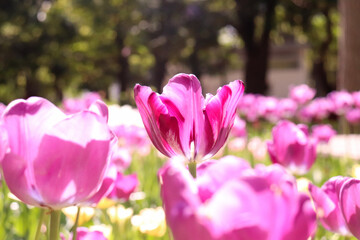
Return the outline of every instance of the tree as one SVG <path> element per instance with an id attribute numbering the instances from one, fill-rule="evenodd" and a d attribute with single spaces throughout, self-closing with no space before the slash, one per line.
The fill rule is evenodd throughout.
<path id="1" fill-rule="evenodd" d="M 360 16 L 359 12 L 360 6 L 360 1 L 356 0 L 339 0 L 339 5 L 341 20 L 341 34 L 339 48 L 339 64 L 338 85 L 338 89 L 345 89 L 349 91 L 356 91 L 360 90 L 360 29 L 358 25 L 360 21 Z"/>
<path id="2" fill-rule="evenodd" d="M 275 7 L 277 3 L 277 0 L 235 0 L 236 4 L 236 9 L 237 21 L 234 25 L 244 42 L 246 59 L 245 68 L 245 72 L 246 92 L 265 94 L 268 89 L 268 85 L 266 79 L 267 75 L 269 54 L 270 40 L 270 33 L 274 26 Z"/>

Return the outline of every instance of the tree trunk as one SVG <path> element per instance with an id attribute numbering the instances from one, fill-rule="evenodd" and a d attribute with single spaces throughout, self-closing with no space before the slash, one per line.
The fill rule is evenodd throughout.
<path id="1" fill-rule="evenodd" d="M 330 17 L 329 14 L 330 9 L 329 8 L 325 8 L 322 12 L 324 15 L 326 19 L 326 39 L 321 43 L 318 54 L 317 55 L 313 61 L 312 76 L 315 82 L 315 86 L 317 94 L 317 96 L 325 96 L 334 89 L 329 84 L 326 68 L 326 60 L 330 45 L 333 39 L 333 32 L 332 34 L 333 25 Z"/>
<path id="2" fill-rule="evenodd" d="M 360 18 L 359 10 L 360 8 L 360 0 L 339 0 L 339 5 L 341 21 L 340 25 L 341 33 L 339 44 L 339 59 L 338 63 L 339 69 L 337 83 L 337 87 L 339 90 L 344 89 L 351 91 L 356 91 L 360 90 L 360 26 L 359 28 Z"/>
<path id="3" fill-rule="evenodd" d="M 268 49 L 267 51 L 268 46 L 260 46 L 255 49 L 251 51 L 246 51 L 245 78 L 246 87 L 245 88 L 246 92 L 251 93 L 265 94 L 268 89 L 268 85 L 266 79 L 267 72 L 268 66 Z"/>
<path id="4" fill-rule="evenodd" d="M 158 92 L 161 92 L 162 90 L 162 84 L 166 74 L 166 67 L 168 60 L 167 58 L 162 57 L 162 56 L 155 53 L 154 52 L 155 61 L 155 65 L 153 69 L 151 78 L 151 82 Z"/>
<path id="5" fill-rule="evenodd" d="M 131 53 L 131 52 L 130 48 L 126 47 L 124 43 L 124 39 L 125 37 L 121 28 L 118 25 L 116 40 L 117 50 L 118 48 L 118 53 L 117 60 L 119 69 L 117 73 L 117 80 L 120 87 L 121 94 L 126 94 L 127 89 L 128 87 L 130 71 L 129 66 L 128 58 Z M 121 96 L 120 98 L 120 105 L 123 98 Z"/>
<path id="6" fill-rule="evenodd" d="M 245 85 L 246 83 L 245 91 L 251 93 L 267 94 L 266 93 L 268 89 L 267 76 L 269 57 L 270 37 L 270 33 L 273 27 L 274 21 L 275 8 L 277 0 L 260 1 L 250 0 L 236 0 L 237 8 L 236 8 L 238 19 L 238 24 L 235 26 L 244 42 L 246 55 L 245 72 Z M 259 38 L 256 33 L 257 32 L 255 20 L 258 17 L 262 17 L 263 21 L 262 31 Z"/>

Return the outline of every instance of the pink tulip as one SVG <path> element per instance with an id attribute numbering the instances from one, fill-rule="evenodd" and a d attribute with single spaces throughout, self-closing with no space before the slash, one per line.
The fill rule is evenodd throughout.
<path id="1" fill-rule="evenodd" d="M 129 200 L 131 194 L 135 191 L 139 184 L 139 182 L 136 174 L 126 175 L 128 176 L 123 175 L 120 171 L 119 173 L 118 171 L 117 176 L 113 190 L 108 196 L 108 198 L 117 199 L 121 199 L 119 200 L 125 201 Z"/>
<path id="2" fill-rule="evenodd" d="M 76 240 L 107 240 L 107 239 L 103 234 L 102 232 L 98 231 L 90 231 L 86 228 L 84 227 L 81 227 L 77 228 L 77 233 Z M 68 240 L 62 235 L 61 235 L 61 240 Z M 73 238 L 72 235 L 71 233 L 68 239 L 69 240 Z"/>
<path id="3" fill-rule="evenodd" d="M 77 98 L 67 98 L 63 100 L 63 107 L 65 112 L 69 114 L 75 113 L 89 108 L 91 104 L 98 100 L 101 100 L 101 96 L 96 92 L 87 92 L 89 93 L 84 93 L 81 97 Z"/>
<path id="4" fill-rule="evenodd" d="M 331 138 L 337 134 L 337 132 L 333 129 L 331 125 L 327 124 L 324 124 L 320 125 L 313 125 L 312 130 L 312 136 L 320 142 L 328 143 Z"/>
<path id="5" fill-rule="evenodd" d="M 279 100 L 274 97 L 264 96 L 259 96 L 257 99 L 257 105 L 251 107 L 256 107 L 258 108 L 258 112 L 261 117 L 271 122 L 276 122 L 278 119 L 278 113 L 277 115 L 278 108 L 278 104 Z"/>
<path id="6" fill-rule="evenodd" d="M 118 138 L 118 145 L 127 149 L 130 151 L 135 151 L 142 154 L 144 156 L 148 155 L 150 151 L 150 142 L 149 137 L 144 127 L 141 127 L 133 125 L 118 125 L 112 128 L 113 131 Z"/>
<path id="7" fill-rule="evenodd" d="M 313 99 L 316 93 L 315 89 L 311 88 L 307 85 L 306 84 L 302 84 L 291 88 L 290 90 L 290 94 L 289 94 L 291 98 L 292 99 L 298 103 L 300 104 L 304 104 Z"/>
<path id="8" fill-rule="evenodd" d="M 110 163 L 105 173 L 103 180 L 99 189 L 92 197 L 82 204 L 85 205 L 89 205 L 93 207 L 96 207 L 97 205 L 103 198 L 108 196 L 113 190 L 115 186 L 115 182 L 117 178 L 117 168 L 114 164 Z"/>
<path id="9" fill-rule="evenodd" d="M 233 127 L 231 131 L 231 135 L 235 137 L 241 138 L 242 137 L 246 137 L 247 135 L 246 126 L 246 122 L 240 118 L 236 115 L 235 118 Z"/>
<path id="10" fill-rule="evenodd" d="M 128 148 L 116 147 L 115 149 L 114 147 L 113 153 L 111 157 L 111 161 L 116 167 L 118 171 L 122 172 L 126 170 L 129 166 L 132 160 L 132 157 L 130 152 Z"/>
<path id="11" fill-rule="evenodd" d="M 259 112 L 257 107 L 255 107 L 259 104 L 257 102 L 260 96 L 259 95 L 251 94 L 247 93 L 249 94 L 244 94 L 242 98 L 240 100 L 238 104 L 238 109 L 241 115 L 246 117 L 247 121 L 252 122 L 253 122 L 257 121 L 260 116 L 259 117 Z"/>
<path id="12" fill-rule="evenodd" d="M 7 130 L 10 150 L 5 156 L 2 162 L 3 175 L 11 192 L 25 203 L 36 206 L 58 209 L 86 201 L 96 193 L 102 183 L 106 169 L 109 163 L 109 153 L 114 137 L 103 118 L 90 111 L 84 111 L 68 116 L 47 100 L 39 97 L 32 97 L 26 100 L 16 100 L 10 103 L 3 114 L 4 126 Z"/>
<path id="13" fill-rule="evenodd" d="M 285 120 L 280 122 L 273 128 L 272 133 L 273 139 L 267 143 L 269 155 L 272 162 L 280 164 L 287 168 L 292 172 L 298 174 L 305 174 L 311 167 L 315 161 L 316 157 L 316 149 L 317 141 L 314 139 L 308 136 L 308 131 L 306 125 L 296 125 L 289 121 Z"/>
<path id="14" fill-rule="evenodd" d="M 293 100 L 288 98 L 284 98 L 284 99 L 279 100 L 277 107 L 277 115 L 279 119 L 289 119 L 294 117 L 296 113 L 298 107 L 297 103 Z"/>
<path id="15" fill-rule="evenodd" d="M 353 92 L 352 94 L 354 102 L 355 107 L 360 108 L 360 91 L 355 91 L 357 92 Z"/>
<path id="16" fill-rule="evenodd" d="M 360 122 L 360 109 L 357 108 L 349 110 L 346 114 L 345 117 L 348 122 L 352 124 L 359 124 Z"/>
<path id="17" fill-rule="evenodd" d="M 360 239 L 360 201 L 359 197 L 360 193 L 360 179 L 349 178 L 343 185 L 340 191 L 340 200 L 339 205 L 348 228 L 351 233 L 358 239 Z"/>
<path id="18" fill-rule="evenodd" d="M 330 113 L 334 111 L 334 107 L 332 103 L 329 99 L 325 98 L 316 98 L 311 102 L 300 110 L 299 114 L 299 118 L 303 121 L 309 122 L 314 120 L 316 121 L 320 121 L 328 117 Z"/>
<path id="19" fill-rule="evenodd" d="M 4 105 L 4 104 L 0 102 L 0 119 L 2 115 L 2 114 L 4 111 L 6 107 L 6 105 Z"/>
<path id="20" fill-rule="evenodd" d="M 334 91 L 328 94 L 328 99 L 332 102 L 333 106 L 333 112 L 339 115 L 341 115 L 347 112 L 353 106 L 354 102 L 353 96 L 348 92 L 344 90 L 342 91 Z"/>
<path id="21" fill-rule="evenodd" d="M 220 240 L 235 239 L 250 240 L 254 239 L 269 240 L 306 240 L 313 234 L 316 228 L 316 216 L 311 206 L 310 199 L 305 195 L 297 192 L 294 178 L 286 173 L 284 169 L 277 164 L 270 167 L 262 167 L 252 170 L 244 160 L 229 158 L 214 162 L 212 161 L 202 164 L 198 168 L 198 178 L 194 179 L 183 165 L 178 161 L 171 160 L 160 170 L 159 175 L 161 186 L 161 193 L 167 220 L 175 240 Z"/>
<path id="22" fill-rule="evenodd" d="M 317 214 L 322 224 L 327 230 L 338 233 L 342 235 L 350 235 L 348 230 L 342 213 L 340 209 L 339 202 L 339 195 L 341 188 L 344 183 L 348 178 L 340 176 L 332 178 L 328 181 L 320 188 L 319 188 L 314 185 L 310 184 L 309 187 L 309 191 L 310 193 L 316 208 Z"/>
<path id="23" fill-rule="evenodd" d="M 137 105 L 146 129 L 154 145 L 160 152 L 169 157 L 180 155 L 184 156 L 188 159 L 198 159 L 211 157 L 222 147 L 228 136 L 234 121 L 237 104 L 244 91 L 244 87 L 242 82 L 237 80 L 221 88 L 217 91 L 217 95 L 213 96 L 209 93 L 204 100 L 199 80 L 193 75 L 183 74 L 179 74 L 174 76 L 164 88 L 161 95 L 154 92 L 148 87 L 136 85 L 134 90 L 135 100 Z M 194 146 L 193 152 L 191 145 Z"/>
<path id="24" fill-rule="evenodd" d="M 8 136 L 6 130 L 0 121 L 0 163 L 1 163 L 8 149 Z"/>

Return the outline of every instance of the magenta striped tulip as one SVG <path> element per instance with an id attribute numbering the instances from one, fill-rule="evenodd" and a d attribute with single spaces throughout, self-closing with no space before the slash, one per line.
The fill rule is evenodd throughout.
<path id="1" fill-rule="evenodd" d="M 183 74 L 179 74 L 174 76 L 164 88 L 162 94 L 158 94 L 152 91 L 150 87 L 142 86 L 137 84 L 134 90 L 135 100 L 145 126 L 151 140 L 155 146 L 160 152 L 169 157 L 180 155 L 184 156 L 188 159 L 196 159 L 212 157 L 224 144 L 228 136 L 234 121 L 237 105 L 243 93 L 244 89 L 243 83 L 239 80 L 233 82 L 220 88 L 215 96 L 208 94 L 204 100 L 199 80 L 193 75 Z M 191 146 L 193 143 L 194 149 Z"/>

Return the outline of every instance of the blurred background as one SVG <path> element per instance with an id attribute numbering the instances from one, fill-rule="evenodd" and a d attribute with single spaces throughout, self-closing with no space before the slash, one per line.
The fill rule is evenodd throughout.
<path id="1" fill-rule="evenodd" d="M 131 103 L 134 83 L 149 85 L 160 91 L 169 78 L 179 72 L 194 73 L 202 83 L 204 92 L 215 92 L 218 87 L 232 80 L 241 79 L 245 80 L 247 92 L 283 97 L 287 95 L 290 86 L 305 83 L 315 88 L 318 96 L 324 96 L 331 91 L 344 89 L 351 91 L 360 90 L 360 27 L 359 0 L 54 0 L 50 1 L 32 0 L 0 1 L 0 102 L 7 103 L 16 98 L 25 98 L 35 95 L 45 97 L 54 102 L 58 103 L 65 97 L 75 96 L 83 91 L 97 91 L 106 99 L 119 103 Z"/>

